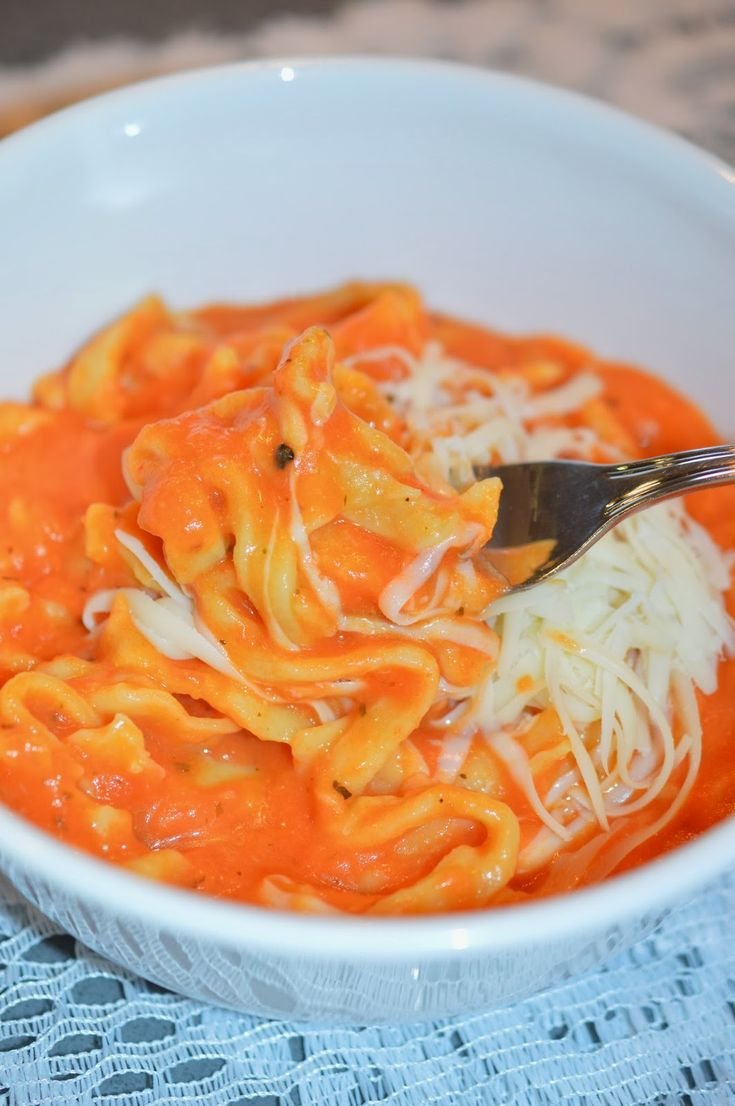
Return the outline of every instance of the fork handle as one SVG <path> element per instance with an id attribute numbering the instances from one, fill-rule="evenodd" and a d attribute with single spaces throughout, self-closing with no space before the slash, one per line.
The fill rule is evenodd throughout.
<path id="1" fill-rule="evenodd" d="M 616 521 L 639 508 L 664 499 L 702 488 L 735 482 L 735 447 L 728 445 L 719 445 L 608 466 L 606 471 L 618 492 L 605 508 L 605 518 Z"/>

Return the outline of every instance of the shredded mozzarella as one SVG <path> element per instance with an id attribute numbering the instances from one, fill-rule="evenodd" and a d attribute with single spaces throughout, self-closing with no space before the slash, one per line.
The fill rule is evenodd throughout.
<path id="1" fill-rule="evenodd" d="M 83 623 L 90 632 L 97 624 L 97 616 L 109 612 L 116 596 L 121 593 L 125 596 L 133 621 L 137 628 L 163 656 L 176 660 L 197 658 L 217 670 L 243 683 L 244 679 L 229 659 L 224 649 L 197 617 L 193 601 L 172 579 L 148 551 L 141 540 L 121 529 L 116 529 L 115 536 L 120 545 L 133 555 L 148 574 L 162 594 L 155 596 L 141 588 L 120 588 L 101 591 L 90 597 L 83 611 Z"/>
<path id="2" fill-rule="evenodd" d="M 727 560 L 704 531 L 689 518 L 682 503 L 671 501 L 629 518 L 587 552 L 585 556 L 558 577 L 527 591 L 502 597 L 491 607 L 491 623 L 501 638 L 498 667 L 481 692 L 476 716 L 486 734 L 506 732 L 525 716 L 527 730 L 536 712 L 551 707 L 561 720 L 577 770 L 565 787 L 551 787 L 545 805 L 551 816 L 568 803 L 575 784 L 579 782 L 599 825 L 608 829 L 608 818 L 642 809 L 660 794 L 685 750 L 694 758 L 701 735 L 693 687 L 708 693 L 716 687 L 718 662 L 723 653 L 735 650 L 735 634 L 721 597 L 730 577 Z M 599 725 L 599 739 L 588 749 L 582 734 Z M 674 713 L 674 686 L 689 709 Z M 524 788 L 535 807 L 535 789 Z"/>
<path id="3" fill-rule="evenodd" d="M 437 764 L 436 777 L 441 782 L 454 782 L 468 754 L 473 738 L 472 728 L 466 728 L 456 733 L 448 734 L 441 743 Z M 455 710 L 461 709 L 464 704 L 459 704 Z"/>
<path id="4" fill-rule="evenodd" d="M 730 582 L 731 562 L 677 502 L 668 502 L 625 521 L 561 576 L 529 591 L 501 598 L 491 609 L 489 621 L 502 642 L 496 670 L 457 716 L 457 726 L 478 725 L 545 825 L 523 854 L 522 870 L 547 860 L 559 846 L 589 829 L 591 822 L 608 831 L 611 820 L 650 805 L 685 758 L 689 764 L 682 790 L 692 786 L 701 752 L 701 730 L 694 688 L 710 694 L 716 687 L 718 659 L 735 648 L 735 634 L 722 597 Z M 404 380 L 383 385 L 410 428 L 410 450 L 416 458 L 430 456 L 432 467 L 444 480 L 462 488 L 475 479 L 473 466 L 567 456 L 619 456 L 588 427 L 544 426 L 544 420 L 574 413 L 602 392 L 602 381 L 592 373 L 578 373 L 563 383 L 533 394 L 524 378 L 494 374 L 448 357 L 436 343 L 429 343 L 420 359 L 403 350 Z M 552 781 L 545 779 L 541 794 L 522 741 L 540 710 L 551 707 L 560 719 L 570 752 Z M 682 793 L 646 833 L 656 832 L 674 814 L 686 797 Z M 400 355 L 394 348 L 374 356 Z"/>
<path id="5" fill-rule="evenodd" d="M 541 420 L 573 413 L 602 392 L 602 381 L 592 373 L 578 373 L 557 387 L 533 394 L 522 377 L 504 377 L 447 356 L 438 343 L 428 343 L 420 360 L 403 351 L 401 358 L 408 372 L 403 380 L 381 385 L 409 426 L 411 438 L 410 452 L 417 457 L 430 453 L 446 481 L 462 488 L 475 481 L 473 465 L 537 460 L 560 455 L 585 456 L 595 447 L 616 460 L 618 453 L 600 441 L 590 429 L 583 427 L 545 426 Z M 389 354 L 396 356 L 399 351 L 391 348 L 349 359 L 356 364 Z"/>
<path id="6" fill-rule="evenodd" d="M 292 471 L 289 479 L 290 501 L 290 532 L 292 540 L 298 549 L 303 570 L 320 601 L 328 611 L 336 617 L 340 617 L 341 611 L 339 592 L 334 582 L 319 572 L 312 552 L 296 494 L 296 474 Z"/>
<path id="7" fill-rule="evenodd" d="M 183 607 L 188 607 L 189 599 L 185 593 L 172 579 L 148 551 L 141 540 L 121 529 L 115 529 L 115 536 L 120 545 L 131 553 L 145 570 L 163 594 L 167 596 Z"/>
<path id="8" fill-rule="evenodd" d="M 379 608 L 390 622 L 396 625 L 405 626 L 434 617 L 437 612 L 436 608 L 440 601 L 440 596 L 434 596 L 429 606 L 408 614 L 402 610 L 425 582 L 437 571 L 446 552 L 452 547 L 468 544 L 472 539 L 472 535 L 468 533 L 457 536 L 452 535 L 440 544 L 423 550 L 395 577 L 386 586 L 379 596 Z"/>

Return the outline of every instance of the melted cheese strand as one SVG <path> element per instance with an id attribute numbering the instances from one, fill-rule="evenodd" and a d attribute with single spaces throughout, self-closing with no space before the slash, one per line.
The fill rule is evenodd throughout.
<path id="1" fill-rule="evenodd" d="M 466 758 L 473 740 L 473 733 L 471 727 L 460 732 L 448 735 L 441 743 L 441 748 L 437 761 L 436 778 L 441 782 L 451 783 L 456 781 L 457 776 Z M 455 716 L 455 712 L 465 710 L 465 704 L 460 703 L 450 714 Z M 454 718 L 448 724 L 453 724 Z"/>
<path id="2" fill-rule="evenodd" d="M 573 720 L 568 697 L 562 688 L 559 659 L 554 648 L 547 648 L 545 660 L 545 675 L 550 697 L 569 743 L 593 810 L 600 825 L 606 831 L 609 827 L 604 807 L 604 800 L 595 767 Z"/>
<path id="3" fill-rule="evenodd" d="M 537 816 L 560 841 L 569 840 L 569 832 L 562 823 L 557 820 L 544 805 L 540 798 L 529 766 L 527 754 L 520 744 L 509 734 L 501 730 L 489 737 L 488 742 L 507 767 L 512 777 L 524 793 Z"/>
<path id="4" fill-rule="evenodd" d="M 177 585 L 148 551 L 141 540 L 121 529 L 117 529 L 113 532 L 120 545 L 131 553 L 142 566 L 161 591 L 165 595 L 184 607 L 188 606 L 190 601 L 185 592 Z"/>
<path id="5" fill-rule="evenodd" d="M 302 568 L 315 592 L 326 609 L 338 618 L 341 613 L 339 594 L 334 582 L 325 577 L 318 571 L 311 548 L 296 494 L 296 474 L 292 471 L 289 476 L 290 514 L 290 535 L 299 552 Z"/>
<path id="6" fill-rule="evenodd" d="M 110 589 L 96 593 L 86 602 L 82 617 L 83 623 L 90 632 L 97 624 L 97 615 L 110 612 L 115 598 L 119 593 L 125 596 L 134 623 L 139 631 L 162 655 L 174 660 L 197 659 L 243 684 L 247 683 L 229 659 L 224 649 L 197 617 L 193 600 L 172 580 L 139 539 L 119 528 L 114 533 L 118 542 L 136 558 L 164 595 L 155 598 L 143 589 L 133 588 Z"/>
<path id="7" fill-rule="evenodd" d="M 435 546 L 423 550 L 395 577 L 385 586 L 378 599 L 380 609 L 387 619 L 395 625 L 403 626 L 422 621 L 435 615 L 437 611 L 437 606 L 409 614 L 403 613 L 403 609 L 420 588 L 436 571 L 448 549 L 464 543 L 461 536 L 450 535 L 445 541 Z"/>
<path id="8" fill-rule="evenodd" d="M 279 519 L 275 513 L 268 541 L 266 554 L 264 559 L 263 572 L 264 591 L 267 595 L 271 590 L 274 575 L 273 564 L 275 554 L 278 543 L 277 539 Z M 298 646 L 287 635 L 277 618 L 270 603 L 266 607 L 264 616 L 267 624 L 269 633 L 275 644 L 288 651 L 294 652 L 298 650 Z"/>

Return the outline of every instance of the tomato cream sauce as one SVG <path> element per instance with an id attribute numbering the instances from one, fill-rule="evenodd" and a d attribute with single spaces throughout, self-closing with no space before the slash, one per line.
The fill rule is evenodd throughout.
<path id="1" fill-rule="evenodd" d="M 320 908 L 363 911 L 385 894 L 423 877 L 456 845 L 476 845 L 484 832 L 467 820 L 434 816 L 399 839 L 355 847 L 348 836 L 327 835 L 315 810 L 309 773 L 297 770 L 289 744 L 259 740 L 241 728 L 186 741 L 174 722 L 150 721 L 136 761 L 120 757 L 123 744 L 137 740 L 122 722 L 112 723 L 108 740 L 85 743 L 84 731 L 52 698 L 37 694 L 32 718 L 46 720 L 52 741 L 11 698 L 3 703 L 0 734 L 0 798 L 20 814 L 67 843 L 149 875 L 210 894 L 248 902 L 271 875 L 287 878 L 300 887 L 319 886 Z M 147 418 L 137 410 L 109 425 L 61 405 L 10 405 L 0 419 L 0 625 L 0 671 L 3 681 L 67 653 L 96 663 L 93 674 L 80 671 L 74 686 L 83 699 L 91 682 L 125 683 L 128 673 L 96 652 L 80 619 L 86 602 L 96 592 L 130 585 L 130 570 L 117 556 L 89 558 L 83 519 L 91 504 L 107 504 L 109 532 L 124 519 L 130 494 L 123 477 L 123 455 Z M 503 375 L 529 364 L 554 366 L 563 376 L 591 370 L 605 383 L 599 406 L 603 438 L 605 404 L 626 430 L 632 455 L 651 455 L 715 442 L 714 428 L 694 404 L 661 380 L 630 366 L 596 362 L 587 351 L 555 337 L 514 338 L 438 315 L 418 319 L 409 312 L 389 340 L 418 354 L 427 338 L 440 342 L 448 354 Z M 716 693 L 698 697 L 704 731 L 702 763 L 694 789 L 672 823 L 626 858 L 622 867 L 632 867 L 685 842 L 735 811 L 735 659 L 721 660 Z M 365 318 L 355 291 L 255 308 L 211 306 L 189 316 L 188 329 L 214 346 L 223 342 L 247 351 L 253 332 L 270 332 L 274 349 L 309 324 L 320 323 L 333 332 L 338 355 L 379 343 L 380 317 Z M 315 566 L 331 575 L 344 605 L 359 613 L 374 613 L 375 598 L 410 561 L 390 542 L 345 520 L 313 536 Z M 197 485 L 197 468 L 214 448 L 203 426 L 190 462 L 191 494 L 180 484 L 161 484 L 149 510 L 174 514 L 191 537 L 191 556 L 205 545 L 219 508 L 215 499 L 202 506 Z M 532 815 L 526 797 L 497 758 L 489 758 L 481 737 L 472 739 L 458 782 L 492 778 L 493 792 L 523 819 Z M 735 489 L 691 495 L 687 507 L 723 548 L 735 548 Z M 436 772 L 438 753 L 435 730 L 420 726 L 400 755 L 404 781 L 414 770 Z M 399 434 L 390 406 L 366 391 L 360 400 L 360 380 L 345 375 L 342 386 L 386 434 Z M 214 717 L 193 676 L 189 694 L 177 692 L 179 704 L 193 717 Z M 266 359 L 245 369 L 227 369 L 235 385 L 263 382 L 273 365 Z M 537 877 L 511 880 L 503 902 L 534 894 Z M 326 473 L 315 469 L 312 503 L 325 505 L 333 493 Z M 156 398 L 156 418 L 176 413 L 187 406 L 185 389 L 174 392 L 170 411 L 163 396 Z M 288 497 L 287 473 L 276 472 L 266 495 Z M 381 370 L 385 379 L 400 375 L 400 363 L 385 357 Z M 374 793 L 391 791 L 389 768 L 374 782 Z M 380 681 L 367 679 L 365 696 L 381 696 Z M 328 646 L 337 652 L 350 635 L 341 632 Z M 187 359 L 187 389 L 194 387 L 194 361 Z M 448 643 L 442 663 L 451 671 L 453 646 Z M 158 679 L 152 670 L 147 681 L 154 690 Z M 727 598 L 735 615 L 735 588 Z"/>

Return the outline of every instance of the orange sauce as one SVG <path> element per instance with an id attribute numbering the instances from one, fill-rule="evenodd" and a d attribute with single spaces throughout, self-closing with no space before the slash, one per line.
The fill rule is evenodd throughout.
<path id="1" fill-rule="evenodd" d="M 422 849 L 397 848 L 395 841 L 365 853 L 321 834 L 306 779 L 294 770 L 289 747 L 260 741 L 245 732 L 226 734 L 202 744 L 183 742 L 172 729 L 151 727 L 145 739 L 153 767 L 136 775 L 119 773 L 112 748 L 108 765 L 99 750 L 88 773 L 84 753 L 66 744 L 73 727 L 49 705 L 49 719 L 59 741 L 49 748 L 31 733 L 0 736 L 0 799 L 63 841 L 119 862 L 145 858 L 151 843 L 184 853 L 189 867 L 172 870 L 171 881 L 217 895 L 247 901 L 263 876 L 276 871 L 303 883 L 318 883 L 323 899 L 343 909 L 364 909 L 371 899 L 364 889 L 365 871 L 375 872 L 376 884 L 398 888 L 428 871 L 455 843 L 473 843 L 477 831 L 447 820 L 433 824 Z M 66 410 L 49 410 L 30 432 L 1 441 L 0 503 L 22 505 L 28 523 L 6 510 L 0 519 L 0 584 L 18 584 L 30 591 L 31 604 L 3 620 L 0 647 L 1 678 L 63 653 L 86 655 L 87 637 L 80 620 L 84 603 L 94 591 L 126 582 L 118 567 L 94 565 L 84 554 L 83 518 L 87 506 L 100 501 L 121 511 L 130 497 L 121 476 L 121 456 L 141 426 L 137 417 L 108 428 Z M 688 448 L 716 440 L 712 426 L 694 404 L 663 382 L 632 367 L 597 363 L 586 351 L 554 337 L 513 338 L 436 315 L 429 321 L 429 336 L 440 340 L 450 354 L 502 373 L 549 362 L 564 376 L 589 367 L 604 378 L 606 397 L 642 455 Z M 629 867 L 688 840 L 735 811 L 735 659 L 721 662 L 718 692 L 699 699 L 704 728 L 704 758 L 695 788 L 674 822 L 626 859 Z M 243 336 L 262 326 L 282 326 L 294 332 L 315 321 L 334 327 L 336 340 L 359 342 L 362 324 L 353 297 L 287 301 L 262 308 L 209 307 L 196 314 L 197 323 L 218 338 Z M 369 609 L 371 596 L 402 567 L 386 544 L 344 522 L 340 539 L 315 537 L 315 554 L 330 564 L 339 589 L 350 594 L 353 606 Z M 691 496 L 689 507 L 721 546 L 735 548 L 735 489 L 724 489 Z M 104 838 L 90 825 L 85 806 L 89 799 L 126 811 L 130 817 Z M 502 795 L 523 816 L 527 800 L 509 778 L 501 780 Z M 194 497 L 182 504 L 181 489 L 168 488 L 172 510 L 195 518 Z M 431 764 L 437 753 L 429 733 L 418 732 L 415 741 Z M 417 344 L 425 337 L 407 323 L 405 342 Z M 735 613 L 735 588 L 729 594 L 730 610 Z M 109 670 L 111 682 L 125 674 Z"/>

